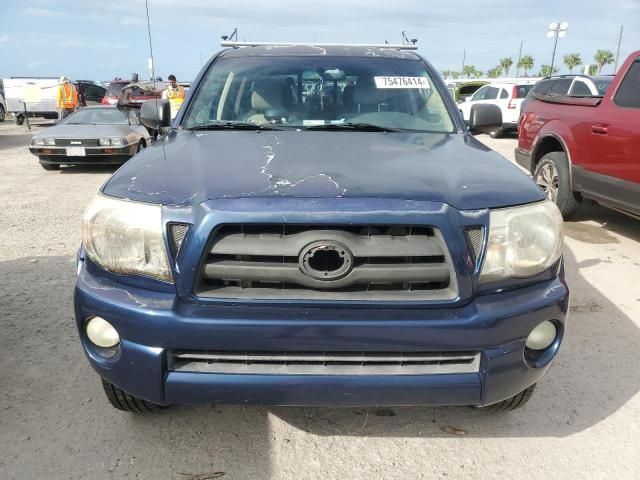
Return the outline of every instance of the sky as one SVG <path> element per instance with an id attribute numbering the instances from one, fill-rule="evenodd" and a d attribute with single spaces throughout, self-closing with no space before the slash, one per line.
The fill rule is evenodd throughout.
<path id="1" fill-rule="evenodd" d="M 410 0 L 324 0 L 316 2 L 305 0 L 148 0 L 156 73 L 164 78 L 173 73 L 183 82 L 194 79 L 203 63 L 220 49 L 220 37 L 238 27 L 240 40 L 298 42 L 363 43 L 400 42 L 402 30 L 407 31 L 409 38 L 418 38 L 419 52 L 440 70 L 461 70 L 463 53 L 466 49 L 466 62 L 485 72 L 498 64 L 500 58 L 509 56 L 517 60 L 521 41 L 524 53 L 535 58 L 534 74 L 542 64 L 551 64 L 553 41 L 545 36 L 549 22 L 569 22 L 568 35 L 558 41 L 556 65 L 566 53 L 580 53 L 584 63 L 592 63 L 596 49 L 609 49 L 615 54 L 620 26 L 624 25 L 620 64 L 633 50 L 640 50 L 640 0 L 501 0 L 458 0 L 454 1 Z M 107 80 L 115 77 L 130 78 L 131 72 L 138 72 L 141 78 L 148 78 L 149 43 L 144 0 L 0 0 L 0 78 L 15 76 L 67 76 L 74 79 Z M 604 68 L 603 73 L 613 73 L 613 64 Z M 567 71 L 561 64 L 561 74 Z"/>

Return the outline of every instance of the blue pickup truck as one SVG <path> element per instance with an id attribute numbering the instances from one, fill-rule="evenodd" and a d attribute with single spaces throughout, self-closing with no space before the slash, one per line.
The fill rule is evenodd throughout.
<path id="1" fill-rule="evenodd" d="M 203 68 L 173 123 L 166 101 L 150 100 L 142 106 L 141 119 L 149 128 L 166 130 L 165 136 L 118 169 L 86 208 L 75 290 L 75 317 L 82 345 L 113 407 L 141 413 L 168 405 L 201 402 L 303 406 L 462 405 L 508 410 L 523 406 L 559 351 L 569 300 L 561 256 L 563 236 L 561 215 L 530 178 L 470 135 L 442 81 L 431 65 L 412 50 L 401 46 L 278 45 L 236 45 L 218 52 Z M 478 114 L 470 120 L 482 126 L 488 117 Z"/>

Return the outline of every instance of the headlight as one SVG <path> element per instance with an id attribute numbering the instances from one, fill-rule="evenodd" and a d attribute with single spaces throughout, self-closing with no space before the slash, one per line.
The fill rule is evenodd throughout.
<path id="1" fill-rule="evenodd" d="M 563 219 L 556 205 L 549 200 L 531 205 L 494 210 L 490 211 L 490 223 L 488 244 L 483 266 L 480 277 L 480 282 L 486 283 L 512 277 L 526 278 L 541 273 L 555 263 L 560 257 L 563 245 Z"/>
<path id="2" fill-rule="evenodd" d="M 122 138 L 100 138 L 99 141 L 99 145 L 102 146 L 109 146 L 120 147 L 126 145 L 126 140 Z"/>
<path id="3" fill-rule="evenodd" d="M 124 143 L 122 138 L 112 138 L 111 141 L 111 145 L 116 147 L 120 147 L 124 145 Z"/>
<path id="4" fill-rule="evenodd" d="M 44 140 L 44 144 L 48 146 L 55 146 L 55 139 L 53 138 L 47 138 Z"/>
<path id="5" fill-rule="evenodd" d="M 83 243 L 88 257 L 93 261 L 109 271 L 120 274 L 138 274 L 169 282 L 173 282 L 168 262 L 163 235 L 161 216 L 161 205 L 156 205 L 115 199 L 98 194 L 86 208 L 83 218 Z"/>
<path id="6" fill-rule="evenodd" d="M 38 146 L 44 146 L 44 139 L 39 138 L 35 138 L 32 140 L 32 144 Z"/>
<path id="7" fill-rule="evenodd" d="M 102 146 L 110 146 L 111 144 L 110 139 L 108 138 L 100 138 L 99 141 L 99 145 Z"/>

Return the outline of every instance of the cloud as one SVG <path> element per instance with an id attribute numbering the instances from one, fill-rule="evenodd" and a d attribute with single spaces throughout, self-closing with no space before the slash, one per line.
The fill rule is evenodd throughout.
<path id="1" fill-rule="evenodd" d="M 58 17 L 63 17 L 67 16 L 65 13 L 57 11 L 41 8 L 36 8 L 31 7 L 21 10 L 20 14 L 24 16 L 39 17 L 51 18 Z"/>
<path id="2" fill-rule="evenodd" d="M 0 43 L 5 43 L 9 41 L 9 36 L 7 35 L 1 35 L 0 38 Z"/>

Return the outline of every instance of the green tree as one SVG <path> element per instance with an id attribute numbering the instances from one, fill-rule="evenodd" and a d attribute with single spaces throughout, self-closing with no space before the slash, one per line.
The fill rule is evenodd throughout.
<path id="1" fill-rule="evenodd" d="M 460 76 L 460 72 L 454 71 L 449 72 L 451 73 L 451 77 L 454 79 L 458 79 Z"/>
<path id="2" fill-rule="evenodd" d="M 476 69 L 473 65 L 464 65 L 463 69 L 462 70 L 462 74 L 469 78 L 475 73 Z"/>
<path id="3" fill-rule="evenodd" d="M 563 59 L 564 64 L 566 65 L 568 69 L 570 74 L 572 74 L 573 69 L 582 63 L 581 57 L 579 53 L 571 53 L 564 56 Z"/>
<path id="4" fill-rule="evenodd" d="M 590 64 L 588 68 L 588 75 L 593 76 L 597 74 L 598 72 L 598 68 L 599 68 L 597 64 Z"/>
<path id="5" fill-rule="evenodd" d="M 475 68 L 473 74 L 474 78 L 479 78 L 483 76 L 484 72 L 476 69 Z"/>
<path id="6" fill-rule="evenodd" d="M 595 52 L 594 59 L 598 67 L 598 73 L 601 73 L 603 66 L 611 64 L 614 62 L 614 55 L 611 51 L 607 50 L 600 50 L 600 49 Z"/>
<path id="7" fill-rule="evenodd" d="M 550 65 L 541 65 L 538 75 L 543 77 L 547 77 L 555 74 L 558 73 L 559 69 L 555 67 L 552 68 Z"/>
<path id="8" fill-rule="evenodd" d="M 534 63 L 534 58 L 530 55 L 523 55 L 518 63 L 517 67 L 520 68 L 524 70 L 524 76 L 527 77 L 529 76 L 528 72 L 533 69 Z"/>
<path id="9" fill-rule="evenodd" d="M 507 77 L 510 69 L 513 64 L 513 61 L 511 57 L 506 57 L 501 59 L 500 58 L 499 64 L 501 68 L 504 72 L 504 76 Z"/>
<path id="10" fill-rule="evenodd" d="M 451 71 L 449 70 L 442 70 L 441 73 L 444 79 L 447 79 L 451 77 Z"/>
<path id="11" fill-rule="evenodd" d="M 503 71 L 503 67 L 500 65 L 497 66 L 487 71 L 487 76 L 490 78 L 499 78 Z"/>

